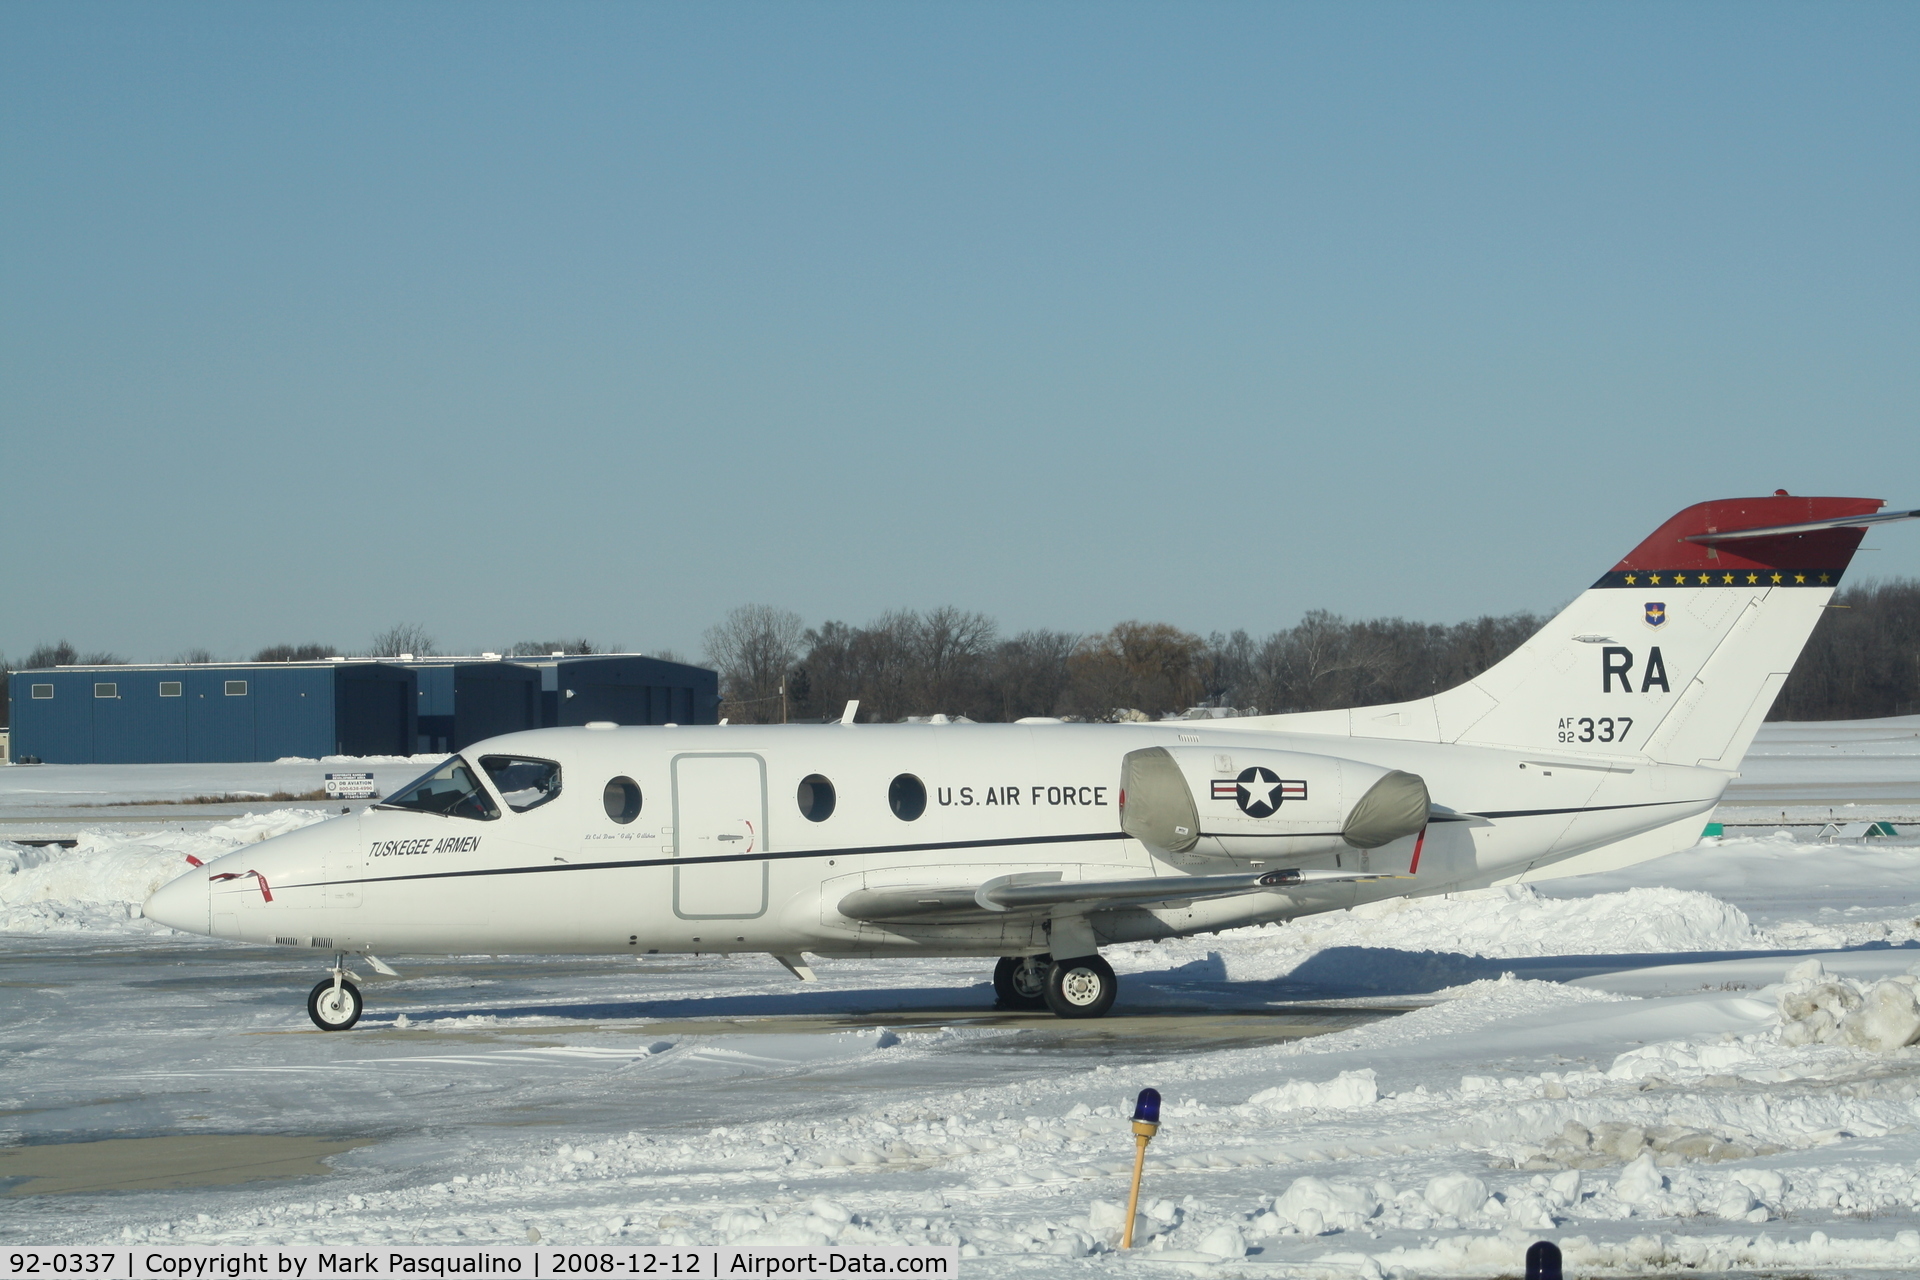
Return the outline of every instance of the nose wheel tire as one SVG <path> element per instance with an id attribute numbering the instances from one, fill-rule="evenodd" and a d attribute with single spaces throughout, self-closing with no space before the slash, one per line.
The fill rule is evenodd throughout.
<path id="1" fill-rule="evenodd" d="M 363 1003 L 360 993 L 351 981 L 342 980 L 337 989 L 331 978 L 317 984 L 309 994 L 307 1005 L 310 1018 L 316 1026 L 325 1031 L 344 1031 L 353 1027 L 362 1015 Z"/>
<path id="2" fill-rule="evenodd" d="M 997 1006 L 1004 1009 L 1041 1010 L 1047 1008 L 1046 987 L 1052 957 L 1043 954 L 1035 956 L 1002 957 L 997 963 L 993 980 Z"/>
<path id="3" fill-rule="evenodd" d="M 1104 1016 L 1110 1009 L 1117 993 L 1117 979 L 1109 964 L 1097 955 L 1055 961 L 1049 969 L 1045 992 L 1045 1004 L 1056 1015 L 1065 1018 L 1094 1018 Z"/>

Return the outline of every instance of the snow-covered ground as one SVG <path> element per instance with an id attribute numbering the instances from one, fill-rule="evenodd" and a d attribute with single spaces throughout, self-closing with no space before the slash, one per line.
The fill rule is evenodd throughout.
<path id="1" fill-rule="evenodd" d="M 1886 1043 L 1920 1012 L 1903 977 L 1920 962 L 1920 841 L 1820 844 L 1807 829 L 1739 835 L 1620 873 L 1316 916 L 1290 925 L 1108 952 L 1125 977 L 1115 1016 L 1094 1025 L 993 1012 L 984 967 L 948 962 L 820 963 L 821 983 L 803 988 L 768 958 L 492 959 L 400 963 L 403 980 L 368 980 L 368 1017 L 349 1035 L 311 1031 L 301 1001 L 319 973 L 309 956 L 176 936 L 138 917 L 137 902 L 191 852 L 203 857 L 328 815 L 315 807 L 146 833 L 88 820 L 73 851 L 0 845 L 0 1135 L 0 1179 L 13 1175 L 0 1241 L 230 1243 L 941 1242 L 961 1245 L 966 1275 L 1103 1274 L 1149 1264 L 1220 1275 L 1516 1275 L 1529 1241 L 1560 1241 L 1572 1275 L 1741 1272 L 1884 1274 L 1920 1270 L 1920 1050 Z M 319 1178 L 37 1195 L 17 1146 L 182 1134 L 271 1134 L 362 1140 Z M 1920 723 L 1769 727 L 1742 783 L 1803 789 L 1811 806 L 1870 782 L 1920 799 Z M 1169 1099 L 1146 1181 L 1145 1251 L 1114 1253 L 1132 1148 L 1124 1116 L 1136 1090 L 1151 1084 Z M 161 794 L 137 775 L 82 780 L 110 797 Z"/>
<path id="2" fill-rule="evenodd" d="M 1827 819 L 1832 808 L 1834 817 L 1896 816 L 1920 819 L 1920 715 L 1872 720 L 1765 724 L 1741 766 L 1741 775 L 1728 788 L 1720 816 L 1733 820 L 1766 819 L 1785 808 L 1792 820 Z"/>
<path id="3" fill-rule="evenodd" d="M 72 808 L 174 801 L 207 794 L 253 794 L 264 796 L 283 791 L 301 793 L 322 788 L 327 773 L 351 771 L 372 772 L 377 780 L 402 785 L 445 756 L 436 754 L 410 757 L 333 757 L 313 759 L 290 757 L 275 762 L 194 764 L 8 766 L 0 769 L 0 814 L 31 817 L 36 810 L 66 811 Z"/>

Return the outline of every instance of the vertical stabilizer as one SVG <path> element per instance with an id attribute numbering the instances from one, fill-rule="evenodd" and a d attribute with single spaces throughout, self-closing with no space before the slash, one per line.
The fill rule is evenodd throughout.
<path id="1" fill-rule="evenodd" d="M 1262 726 L 1287 731 L 1625 756 L 1679 765 L 1736 769 L 1870 525 L 1920 517 L 1920 511 L 1880 512 L 1880 499 L 1794 497 L 1780 494 L 1698 503 L 1669 519 L 1516 651 L 1478 677 L 1432 697 L 1399 704 L 1263 717 Z"/>
<path id="2" fill-rule="evenodd" d="M 1873 515 L 1884 504 L 1874 499 L 1781 496 L 1697 503 L 1669 519 L 1516 652 L 1474 680 L 1434 698 L 1439 723 L 1463 725 L 1452 741 L 1648 756 L 1665 763 L 1734 769 L 1741 759 L 1862 539 L 1864 528 L 1840 522 Z"/>

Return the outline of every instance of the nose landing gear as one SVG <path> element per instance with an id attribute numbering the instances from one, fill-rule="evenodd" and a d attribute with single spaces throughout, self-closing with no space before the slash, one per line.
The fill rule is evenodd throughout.
<path id="1" fill-rule="evenodd" d="M 318 983 L 309 994 L 307 1006 L 310 1019 L 322 1031 L 344 1031 L 352 1028 L 360 1018 L 364 1002 L 355 983 L 348 979 L 359 977 L 344 969 L 345 955 L 336 955 L 331 978 Z"/>

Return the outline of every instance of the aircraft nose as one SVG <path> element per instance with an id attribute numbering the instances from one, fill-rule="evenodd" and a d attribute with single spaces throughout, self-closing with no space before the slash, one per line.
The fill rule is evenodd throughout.
<path id="1" fill-rule="evenodd" d="M 196 869 L 160 887 L 144 903 L 143 912 L 146 917 L 170 928 L 201 934 L 210 934 L 211 885 L 204 871 Z"/>

